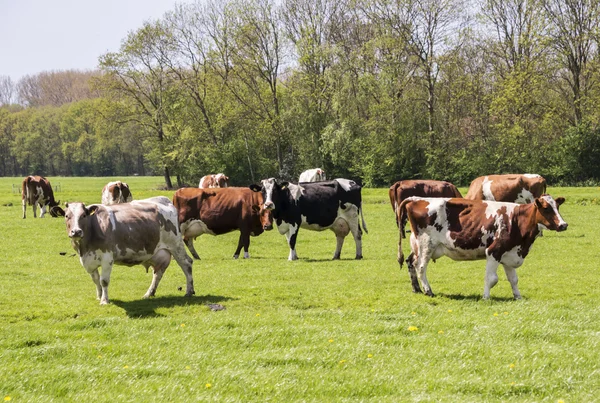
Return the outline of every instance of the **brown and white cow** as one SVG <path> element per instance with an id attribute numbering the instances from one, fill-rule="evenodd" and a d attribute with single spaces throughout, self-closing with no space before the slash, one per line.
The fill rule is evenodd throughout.
<path id="1" fill-rule="evenodd" d="M 129 266 L 141 264 L 147 269 L 153 267 L 153 278 L 150 286 L 143 298 L 154 296 L 159 283 L 173 256 L 182 269 L 187 280 L 186 297 L 194 294 L 192 271 L 193 260 L 187 255 L 177 223 L 177 210 L 165 196 L 107 206 L 95 204 L 90 206 L 77 202 L 68 203 L 65 217 L 67 234 L 71 239 L 71 244 L 80 257 L 81 264 L 91 276 L 97 288 L 97 296 L 101 304 L 108 304 L 108 288 L 113 264 Z M 102 267 L 101 273 L 97 270 Z"/>
<path id="2" fill-rule="evenodd" d="M 567 224 L 559 213 L 559 206 L 566 200 L 561 197 L 554 199 L 548 195 L 543 195 L 530 204 L 522 204 L 488 201 L 476 201 L 452 198 L 427 198 L 411 197 L 402 202 L 400 209 L 405 210 L 412 229 L 410 238 L 411 246 L 411 253 L 406 260 L 409 270 L 413 291 L 420 293 L 419 279 L 426 295 L 434 296 L 425 274 L 429 260 L 447 256 L 454 260 L 486 260 L 486 269 L 483 298 L 490 298 L 490 289 L 498 282 L 497 267 L 502 264 L 513 291 L 514 299 L 522 298 L 517 286 L 518 281 L 516 269 L 522 265 L 541 229 L 563 231 L 567 229 Z M 402 268 L 404 256 L 402 250 L 402 237 L 400 237 L 398 248 L 398 262 Z"/>
<path id="3" fill-rule="evenodd" d="M 49 212 L 52 217 L 64 216 L 65 214 L 64 210 L 59 206 L 60 202 L 55 200 L 51 184 L 46 178 L 39 176 L 27 176 L 22 183 L 22 197 L 23 219 L 26 219 L 26 205 L 33 206 L 33 214 L 34 218 L 37 217 L 37 205 L 40 205 L 40 218 L 43 218 L 46 212 L 46 207 L 50 208 Z"/>
<path id="4" fill-rule="evenodd" d="M 402 238 L 406 238 L 404 229 L 406 224 L 407 219 L 406 214 L 400 214 L 399 207 L 403 200 L 411 196 L 428 197 L 436 197 L 463 198 L 456 186 L 449 182 L 432 180 L 404 180 L 394 183 L 389 189 L 389 196 L 392 207 L 396 216 L 396 222 L 400 230 Z"/>
<path id="5" fill-rule="evenodd" d="M 102 192 L 101 198 L 102 204 L 107 205 L 131 202 L 133 200 L 131 191 L 126 183 L 119 181 L 109 182 L 109 183 L 103 187 Z"/>
<path id="6" fill-rule="evenodd" d="M 491 175 L 478 177 L 471 182 L 469 189 L 465 198 L 472 200 L 484 200 L 510 202 L 521 204 L 531 203 L 537 198 L 546 193 L 546 181 L 542 176 L 535 174 L 508 174 L 504 175 Z"/>
<path id="7" fill-rule="evenodd" d="M 193 246 L 193 242 L 197 237 L 205 233 L 213 235 L 220 235 L 236 230 L 240 230 L 240 235 L 237 248 L 233 256 L 234 260 L 238 258 L 242 247 L 244 248 L 244 258 L 249 258 L 250 236 L 258 236 L 265 230 L 271 230 L 273 226 L 272 212 L 263 207 L 263 193 L 253 191 L 248 188 L 232 188 L 212 189 L 183 188 L 176 191 L 173 197 L 173 204 L 177 207 L 180 228 L 184 241 L 194 258 L 201 259 Z"/>
<path id="8" fill-rule="evenodd" d="M 312 182 L 325 181 L 326 179 L 326 175 L 324 170 L 320 168 L 313 168 L 315 169 L 310 169 L 303 172 L 301 174 L 299 178 L 299 183 L 302 182 Z"/>
<path id="9" fill-rule="evenodd" d="M 222 173 L 217 174 L 213 174 L 203 176 L 199 183 L 199 188 L 227 188 L 229 181 L 229 177 Z"/>

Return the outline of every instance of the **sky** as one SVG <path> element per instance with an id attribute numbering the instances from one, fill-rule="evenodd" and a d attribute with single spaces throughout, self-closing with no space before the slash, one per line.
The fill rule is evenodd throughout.
<path id="1" fill-rule="evenodd" d="M 8 76 L 15 82 L 25 75 L 37 74 L 43 71 L 76 69 L 81 70 L 91 70 L 97 68 L 99 56 L 109 51 L 118 51 L 122 41 L 130 31 L 134 31 L 142 26 L 145 21 L 159 19 L 168 11 L 173 9 L 176 3 L 188 3 L 192 0 L 0 0 L 0 76 Z"/>

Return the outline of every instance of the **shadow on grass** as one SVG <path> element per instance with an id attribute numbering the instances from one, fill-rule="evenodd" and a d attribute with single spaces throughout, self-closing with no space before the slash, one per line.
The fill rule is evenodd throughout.
<path id="1" fill-rule="evenodd" d="M 124 309 L 128 317 L 133 318 L 137 318 L 160 317 L 165 315 L 157 313 L 155 309 L 162 308 L 170 308 L 180 306 L 185 306 L 204 305 L 227 301 L 235 299 L 229 297 L 214 295 L 205 295 L 203 296 L 197 296 L 187 297 L 177 296 L 155 297 L 144 299 L 140 299 L 132 301 L 125 301 L 113 299 L 109 302 L 114 305 Z"/>
<path id="2" fill-rule="evenodd" d="M 447 298 L 453 300 L 474 301 L 478 301 L 483 300 L 482 294 L 470 294 L 466 295 L 462 294 L 451 294 L 437 293 L 436 296 Z M 489 301 L 498 301 L 505 302 L 516 301 L 511 297 L 495 297 L 491 296 Z"/>

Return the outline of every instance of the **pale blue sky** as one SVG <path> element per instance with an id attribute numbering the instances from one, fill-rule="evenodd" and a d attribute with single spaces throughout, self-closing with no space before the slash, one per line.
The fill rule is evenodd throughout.
<path id="1" fill-rule="evenodd" d="M 158 19 L 167 11 L 172 10 L 176 3 L 189 3 L 193 0 L 0 0 L 0 76 L 10 76 L 13 82 L 28 74 L 35 74 L 44 71 L 74 69 L 86 70 L 96 68 L 99 55 L 109 51 L 117 51 L 128 32 L 141 27 L 144 21 Z"/>

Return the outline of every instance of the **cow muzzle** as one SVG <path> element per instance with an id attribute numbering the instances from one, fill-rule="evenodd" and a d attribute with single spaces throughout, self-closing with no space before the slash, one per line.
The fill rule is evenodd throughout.
<path id="1" fill-rule="evenodd" d="M 557 229 L 557 232 L 561 232 L 566 230 L 568 226 L 568 225 L 565 221 L 565 223 L 560 224 Z"/>
<path id="2" fill-rule="evenodd" d="M 269 225 L 263 225 L 263 230 L 264 230 L 268 231 L 273 229 L 273 225 L 271 224 L 267 224 Z"/>
<path id="3" fill-rule="evenodd" d="M 72 229 L 69 233 L 69 237 L 73 239 L 78 239 L 82 237 L 83 235 L 83 231 L 80 229 Z"/>
<path id="4" fill-rule="evenodd" d="M 275 208 L 275 206 L 273 202 L 269 201 L 264 203 L 264 209 L 269 210 L 274 210 Z"/>

